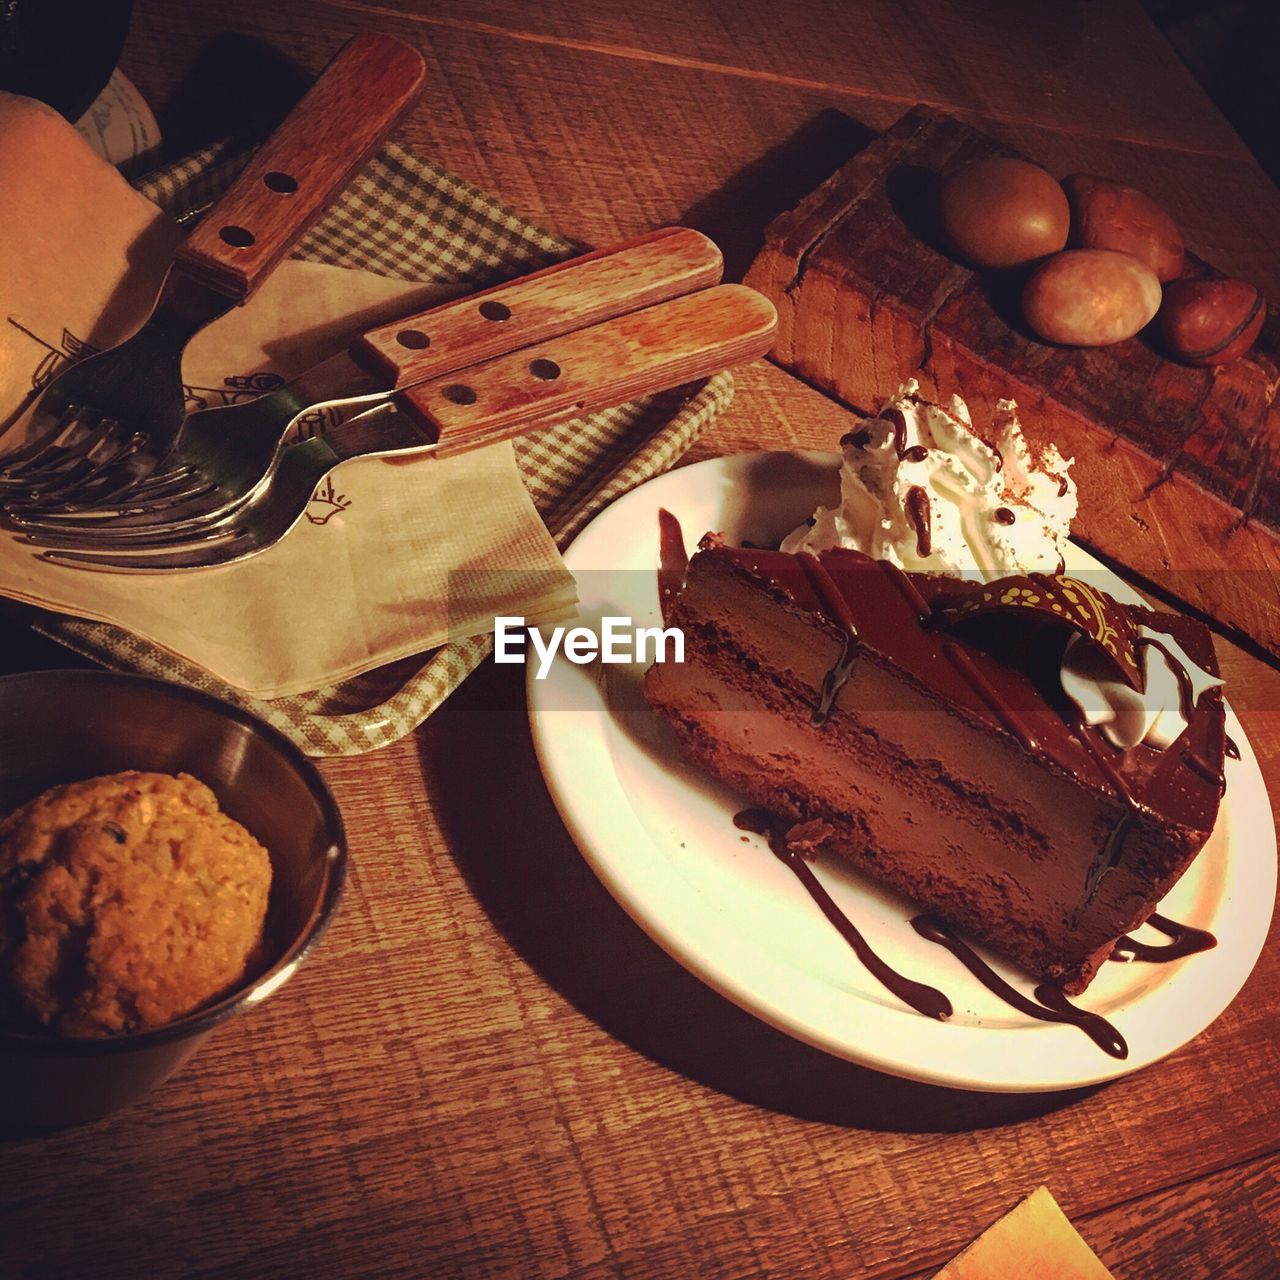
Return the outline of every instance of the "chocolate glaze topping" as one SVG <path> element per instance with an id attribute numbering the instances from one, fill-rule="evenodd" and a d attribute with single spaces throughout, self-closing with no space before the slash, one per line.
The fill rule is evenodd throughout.
<path id="1" fill-rule="evenodd" d="M 1155 944 L 1138 941 L 1127 935 L 1118 939 L 1110 956 L 1112 960 L 1127 962 L 1136 960 L 1155 963 L 1166 963 L 1216 947 L 1218 941 L 1212 933 L 1174 921 L 1158 913 L 1153 913 L 1146 922 L 1172 939 L 1168 944 Z"/>
<path id="2" fill-rule="evenodd" d="M 1235 760 L 1241 760 L 1240 748 L 1228 734 L 1224 740 L 1224 753 L 1226 757 Z"/>
<path id="3" fill-rule="evenodd" d="M 952 1015 L 953 1007 L 945 994 L 935 988 L 912 980 L 897 972 L 880 957 L 826 891 L 805 860 L 786 844 L 787 823 L 768 811 L 761 809 L 747 809 L 734 816 L 735 827 L 767 836 L 771 851 L 793 871 L 830 922 L 837 928 L 866 968 L 888 991 L 925 1016 L 944 1021 Z"/>
<path id="4" fill-rule="evenodd" d="M 678 518 L 665 509 L 660 509 L 658 514 L 659 520 L 659 554 L 658 587 L 660 607 L 664 623 L 669 621 L 669 611 L 671 603 L 684 587 L 688 568 L 688 558 L 684 543 L 682 530 Z"/>
<path id="5" fill-rule="evenodd" d="M 902 460 L 913 463 L 918 463 L 924 461 L 928 455 L 929 450 L 924 445 L 916 445 L 908 448 L 901 454 Z"/>
<path id="6" fill-rule="evenodd" d="M 917 485 L 909 488 L 905 502 L 907 513 L 916 530 L 917 552 L 922 558 L 931 555 L 931 508 L 928 494 L 924 488 Z"/>
<path id="7" fill-rule="evenodd" d="M 1003 979 L 942 921 L 930 915 L 920 915 L 911 920 L 912 927 L 923 937 L 946 948 L 989 990 L 1014 1009 L 1042 1021 L 1064 1023 L 1078 1027 L 1109 1055 L 1121 1059 L 1128 1058 L 1128 1046 L 1120 1032 L 1101 1016 L 1078 1008 L 1070 1003 L 1060 989 L 1048 984 L 1041 984 L 1035 988 L 1035 1000 L 1029 999 Z"/>

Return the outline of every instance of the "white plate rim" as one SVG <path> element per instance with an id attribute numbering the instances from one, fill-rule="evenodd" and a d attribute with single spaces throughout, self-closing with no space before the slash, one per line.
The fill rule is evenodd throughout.
<path id="1" fill-rule="evenodd" d="M 1198 1035 L 1230 1004 L 1256 964 L 1269 928 L 1276 888 L 1275 832 L 1261 771 L 1241 725 L 1228 704 L 1227 729 L 1241 749 L 1241 760 L 1231 762 L 1225 810 L 1267 814 L 1265 824 L 1252 826 L 1248 893 L 1222 891 L 1231 928 L 1214 951 L 1166 967 L 1152 987 L 1179 1016 L 1134 1053 L 1122 1061 L 1106 1055 L 1073 1027 L 1031 1021 L 1017 1029 L 937 1023 L 909 1011 L 833 991 L 807 974 L 761 963 L 760 946 L 735 935 L 730 918 L 678 893 L 655 871 L 657 850 L 649 830 L 615 822 L 628 802 L 608 748 L 611 716 L 600 685 L 560 657 L 544 682 L 527 673 L 528 706 L 536 754 L 551 796 L 570 835 L 598 878 L 637 924 L 678 962 L 723 996 L 785 1033 L 841 1058 L 884 1072 L 937 1085 L 985 1091 L 1035 1092 L 1088 1086 L 1116 1078 L 1160 1060 Z M 679 512 L 693 494 L 736 493 L 779 460 L 835 470 L 839 455 L 812 451 L 776 451 L 717 457 L 656 476 L 604 509 L 584 528 L 564 555 L 571 572 L 589 566 L 594 545 L 634 519 L 648 518 L 655 530 L 660 505 Z M 941 973 L 933 977 L 951 995 L 967 978 L 939 948 Z M 1112 1018 L 1124 1033 L 1151 996 L 1144 996 Z M 1227 874 L 1239 877 L 1244 857 L 1227 843 Z M 1030 1061 L 1017 1055 L 1029 1042 L 1027 1032 L 1037 1037 Z"/>

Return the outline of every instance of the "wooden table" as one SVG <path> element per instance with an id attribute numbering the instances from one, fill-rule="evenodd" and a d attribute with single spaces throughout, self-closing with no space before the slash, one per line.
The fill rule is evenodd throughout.
<path id="1" fill-rule="evenodd" d="M 1280 1272 L 1280 952 L 1270 946 L 1238 1000 L 1204 1035 L 1167 1061 L 1104 1088 L 1047 1096 L 970 1095 L 902 1082 L 829 1058 L 773 1031 L 710 992 L 646 939 L 595 881 L 558 821 L 533 760 L 518 672 L 487 666 L 415 736 L 375 755 L 323 765 L 349 824 L 353 868 L 344 907 L 324 946 L 276 1000 L 220 1031 L 191 1067 L 137 1108 L 84 1129 L 1 1145 L 0 1275 L 925 1276 L 1042 1181 L 1118 1276 L 1273 1276 Z M 683 220 L 716 235 L 740 274 L 769 220 L 917 100 L 953 109 L 1060 172 L 1088 170 L 1126 178 L 1164 202 L 1203 256 L 1280 294 L 1280 197 L 1135 3 L 784 0 L 464 1 L 216 0 L 198 6 L 139 0 L 124 65 L 173 131 L 191 123 L 193 66 L 230 101 L 242 43 L 214 40 L 227 30 L 267 40 L 315 71 L 350 32 L 371 27 L 401 35 L 425 51 L 429 81 L 402 139 L 547 226 L 592 243 Z M 831 447 L 846 421 L 840 409 L 763 362 L 742 372 L 734 408 L 704 436 L 694 457 L 766 446 Z M 1273 786 L 1280 784 L 1280 675 L 1222 645 L 1232 695 Z"/>

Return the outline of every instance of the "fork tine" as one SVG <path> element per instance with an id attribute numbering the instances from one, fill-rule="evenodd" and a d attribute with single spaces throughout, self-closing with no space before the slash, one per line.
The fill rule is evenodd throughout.
<path id="1" fill-rule="evenodd" d="M 11 502 L 4 504 L 5 511 L 12 516 L 41 521 L 53 526 L 75 529 L 126 527 L 130 524 L 150 525 L 171 520 L 175 508 L 192 507 L 186 515 L 197 514 L 196 503 L 217 497 L 217 485 L 197 473 L 191 473 L 159 490 L 142 493 L 130 486 L 96 503 L 70 503 L 59 505 Z M 212 511 L 214 507 L 207 501 L 199 510 Z"/>
<path id="2" fill-rule="evenodd" d="M 75 403 L 66 406 L 59 415 L 54 427 L 22 451 L 26 455 L 19 466 L 5 465 L 4 476 L 24 475 L 46 470 L 49 459 L 57 459 L 68 455 L 79 456 L 93 449 L 101 440 L 100 425 L 102 414 L 83 404 Z"/>
<path id="3" fill-rule="evenodd" d="M 104 437 L 77 461 L 49 476 L 36 477 L 28 486 L 28 494 L 18 499 L 19 503 L 44 505 L 57 504 L 77 495 L 94 493 L 102 487 L 104 482 L 117 473 L 119 467 L 138 452 L 145 440 L 141 435 L 134 435 L 121 441 L 117 423 L 108 422 L 111 434 Z"/>
<path id="4" fill-rule="evenodd" d="M 113 549 L 106 551 L 56 545 L 36 538 L 24 538 L 29 544 L 42 548 L 40 558 L 51 562 L 112 571 L 153 572 L 214 566 L 243 558 L 263 545 L 253 528 L 233 525 L 210 533 L 199 539 L 188 539 L 167 544 Z"/>
<path id="5" fill-rule="evenodd" d="M 20 469 L 25 464 L 41 458 L 47 448 L 54 446 L 65 430 L 74 423 L 82 407 L 74 404 L 65 406 L 50 429 L 27 441 L 15 449 L 0 455 L 0 480 L 7 478 L 14 469 Z"/>
<path id="6" fill-rule="evenodd" d="M 82 473 L 86 461 L 91 462 L 101 449 L 114 447 L 115 437 L 94 429 L 69 436 L 67 444 L 50 446 L 41 458 L 0 477 L 0 492 L 20 489 L 60 487 Z"/>
<path id="7" fill-rule="evenodd" d="M 178 505 L 166 518 L 134 523 L 121 522 L 114 525 L 73 525 L 14 513 L 8 514 L 8 522 L 19 531 L 44 544 L 75 545 L 83 550 L 108 549 L 120 546 L 143 547 L 150 545 L 160 547 L 200 537 L 230 523 L 237 513 L 239 504 L 227 509 L 220 507 L 211 508 L 198 502 Z"/>

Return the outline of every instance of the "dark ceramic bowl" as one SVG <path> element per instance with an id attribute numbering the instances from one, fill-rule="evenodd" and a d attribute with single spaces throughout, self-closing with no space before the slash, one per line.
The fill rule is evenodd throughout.
<path id="1" fill-rule="evenodd" d="M 0 815 L 53 785 L 129 769 L 190 774 L 211 786 L 225 812 L 249 830 L 269 851 L 273 870 L 262 963 L 244 982 L 216 1002 L 160 1028 L 91 1040 L 0 1031 L 0 1129 L 32 1129 L 80 1123 L 134 1102 L 182 1066 L 217 1025 L 275 992 L 292 974 L 322 934 L 338 903 L 345 874 L 345 839 L 339 810 L 314 765 L 281 734 L 247 713 L 199 691 L 149 678 L 91 670 L 33 672 L 0 678 Z"/>

